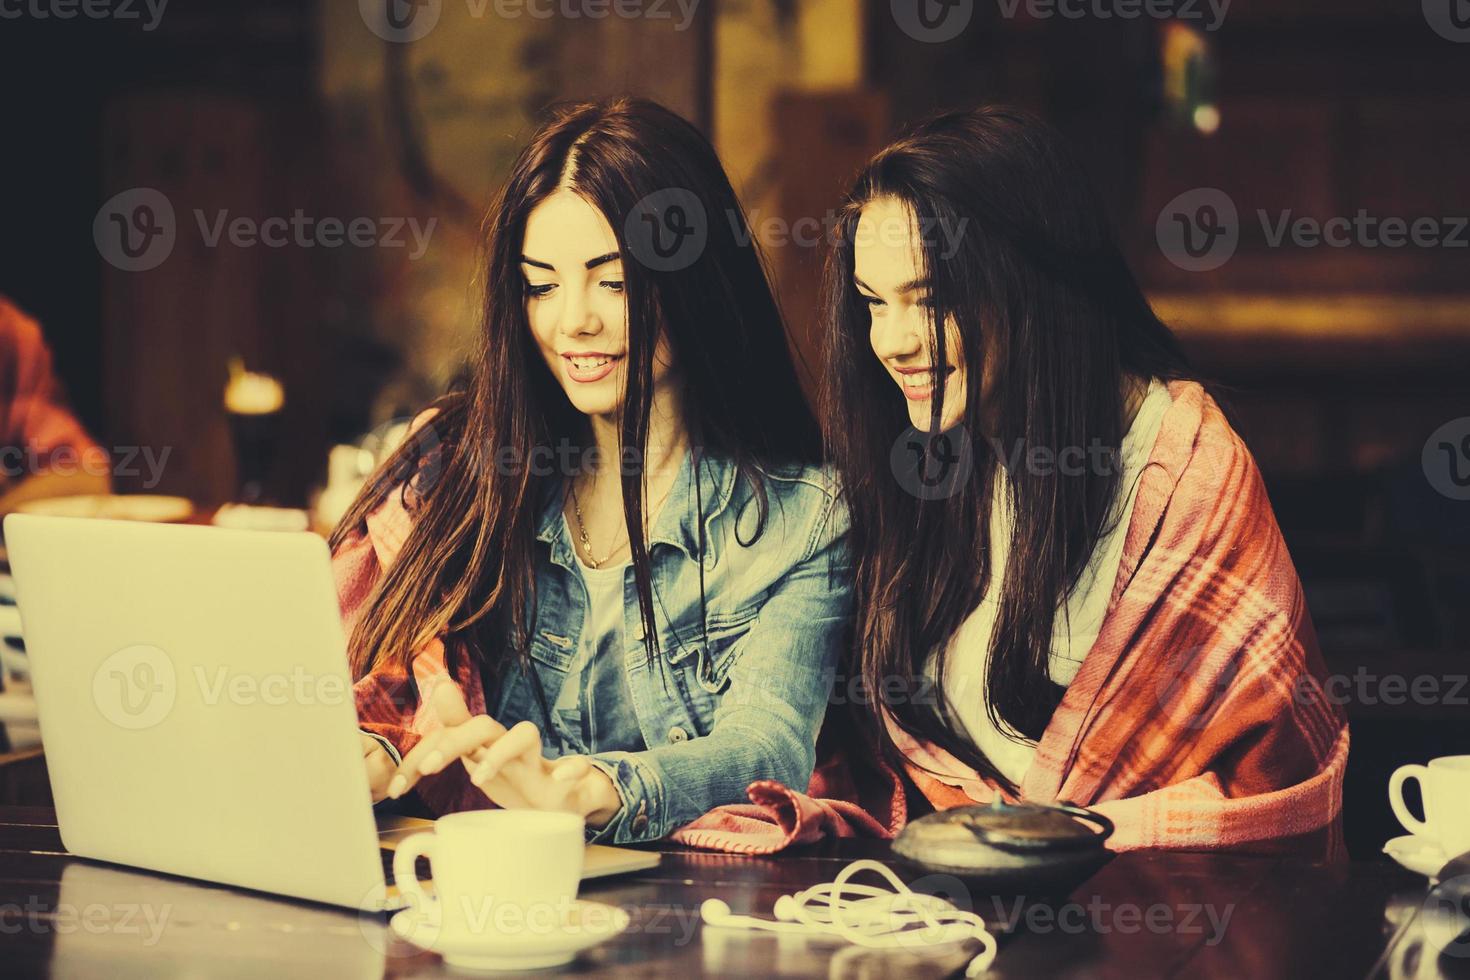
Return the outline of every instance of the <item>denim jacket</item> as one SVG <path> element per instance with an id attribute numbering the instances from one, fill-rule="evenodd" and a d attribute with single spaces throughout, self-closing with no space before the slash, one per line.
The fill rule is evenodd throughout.
<path id="1" fill-rule="evenodd" d="M 825 712 L 836 661 L 850 625 L 851 585 L 846 546 L 847 518 L 829 471 L 815 466 L 763 472 L 768 504 L 765 526 L 753 542 L 759 514 L 755 491 L 729 461 L 707 454 L 699 460 L 699 494 L 693 485 L 693 454 L 688 454 L 650 533 L 649 550 L 659 656 L 648 656 L 631 565 L 624 571 L 623 668 L 645 750 L 590 752 L 590 761 L 614 782 L 623 804 L 616 817 L 589 838 L 623 843 L 660 838 L 718 805 L 745 801 L 749 783 L 767 778 L 804 791 L 814 768 L 814 742 Z M 536 605 L 529 652 L 549 704 L 568 678 L 585 614 L 587 597 L 557 493 L 545 501 L 537 532 Z M 561 739 L 546 726 L 531 676 L 518 664 L 506 670 L 489 712 L 506 726 L 528 719 L 541 726 L 547 755 L 562 751 Z M 701 616 L 698 518 L 705 526 L 704 611 Z"/>

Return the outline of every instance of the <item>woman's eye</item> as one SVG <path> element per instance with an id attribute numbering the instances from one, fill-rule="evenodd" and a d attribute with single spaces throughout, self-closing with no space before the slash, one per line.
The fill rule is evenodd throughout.
<path id="1" fill-rule="evenodd" d="M 624 288 L 624 281 L 620 280 L 605 280 L 599 284 L 615 293 L 621 293 Z"/>
<path id="2" fill-rule="evenodd" d="M 527 283 L 526 288 L 527 295 L 533 297 L 544 297 L 554 288 L 554 284 L 537 284 Z"/>
<path id="3" fill-rule="evenodd" d="M 875 309 L 886 305 L 882 300 L 875 297 L 859 294 L 862 300 L 870 309 Z"/>

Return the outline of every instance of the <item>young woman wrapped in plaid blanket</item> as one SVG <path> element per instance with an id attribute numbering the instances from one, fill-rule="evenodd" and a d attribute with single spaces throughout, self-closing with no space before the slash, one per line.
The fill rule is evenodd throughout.
<path id="1" fill-rule="evenodd" d="M 1300 587 L 1253 459 L 1215 402 L 1191 376 L 1174 337 L 1153 313 L 1119 251 L 1083 167 L 1051 128 L 1022 112 L 986 109 L 937 116 L 884 150 L 864 169 L 845 203 L 827 278 L 827 433 L 850 507 L 857 615 L 848 671 L 840 675 L 828 720 L 818 770 L 806 794 L 768 782 L 751 787 L 749 806 L 725 807 L 677 833 L 688 844 L 764 852 L 825 833 L 893 835 L 917 807 L 944 808 L 1001 798 L 1091 805 L 1117 823 L 1112 847 L 1237 848 L 1331 858 L 1341 853 L 1340 805 L 1349 734 L 1343 712 L 1322 693 L 1324 670 Z"/>

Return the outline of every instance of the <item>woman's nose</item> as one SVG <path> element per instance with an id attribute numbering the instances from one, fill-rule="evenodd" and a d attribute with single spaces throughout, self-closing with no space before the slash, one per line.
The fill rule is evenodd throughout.
<path id="1" fill-rule="evenodd" d="M 882 359 L 910 357 L 921 352 L 923 348 L 923 335 L 920 327 L 922 316 L 895 316 L 874 320 L 871 332 L 871 341 L 875 354 Z"/>
<path id="2" fill-rule="evenodd" d="M 602 325 L 601 321 L 585 298 L 569 290 L 564 298 L 559 327 L 562 333 L 568 336 L 591 335 L 600 332 Z"/>

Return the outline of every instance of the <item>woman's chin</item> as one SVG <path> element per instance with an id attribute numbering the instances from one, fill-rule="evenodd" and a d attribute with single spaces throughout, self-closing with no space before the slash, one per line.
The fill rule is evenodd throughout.
<path id="1" fill-rule="evenodd" d="M 931 412 L 931 402 L 926 400 L 909 403 L 908 408 L 911 426 L 916 430 L 922 432 L 943 432 L 953 428 L 960 422 L 960 413 L 951 411 L 942 416 L 938 428 L 934 428 Z"/>
<path id="2" fill-rule="evenodd" d="M 582 386 L 566 389 L 567 397 L 575 409 L 585 415 L 592 416 L 611 415 L 616 409 L 616 397 L 613 391 L 601 392 Z"/>

